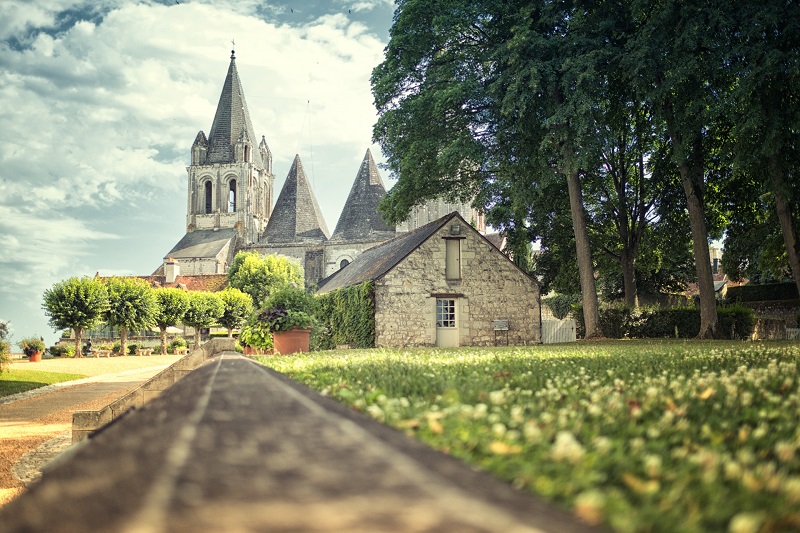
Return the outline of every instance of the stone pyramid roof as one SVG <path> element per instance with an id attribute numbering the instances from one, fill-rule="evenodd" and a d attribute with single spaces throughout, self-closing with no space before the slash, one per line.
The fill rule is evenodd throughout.
<path id="1" fill-rule="evenodd" d="M 329 231 L 323 217 L 317 201 L 306 176 L 299 155 L 296 156 L 274 208 L 261 242 L 280 244 L 284 243 L 325 242 L 329 237 Z"/>
<path id="2" fill-rule="evenodd" d="M 380 216 L 377 210 L 380 200 L 387 193 L 369 148 L 367 150 L 333 234 L 330 241 L 360 241 L 372 239 L 386 239 L 394 236 L 395 228 L 387 225 Z"/>
<path id="3" fill-rule="evenodd" d="M 403 233 L 392 239 L 368 249 L 359 255 L 349 264 L 319 282 L 317 292 L 323 294 L 339 288 L 349 287 L 370 280 L 376 280 L 382 277 L 415 250 L 435 233 L 453 219 L 457 219 L 466 226 L 466 222 L 456 211 L 410 232 Z"/>
<path id="4" fill-rule="evenodd" d="M 236 66 L 233 50 L 230 63 L 208 139 L 208 148 L 207 163 L 234 163 L 234 146 L 239 139 L 253 140 L 257 139 L 252 126 L 243 90 Z M 253 162 L 258 166 L 263 167 L 263 163 L 260 153 L 254 146 L 252 152 Z"/>

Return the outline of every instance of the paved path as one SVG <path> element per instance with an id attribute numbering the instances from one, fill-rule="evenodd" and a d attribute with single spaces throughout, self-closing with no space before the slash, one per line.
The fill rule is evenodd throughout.
<path id="1" fill-rule="evenodd" d="M 598 530 L 579 523 L 572 515 L 514 489 L 369 418 L 355 412 L 239 355 L 226 353 L 205 363 L 141 408 L 101 430 L 51 466 L 41 483 L 0 511 L 0 532 L 46 531 L 50 533 L 82 531 L 167 533 L 173 531 L 211 532 L 278 531 L 382 532 L 391 533 L 426 532 L 581 533 Z"/>
<path id="2" fill-rule="evenodd" d="M 161 365 L 56 384 L 0 399 L 0 507 L 23 491 L 26 485 L 38 478 L 41 466 L 69 446 L 71 442 L 72 413 L 77 410 L 87 410 L 98 409 L 110 403 L 156 374 L 168 365 Z"/>

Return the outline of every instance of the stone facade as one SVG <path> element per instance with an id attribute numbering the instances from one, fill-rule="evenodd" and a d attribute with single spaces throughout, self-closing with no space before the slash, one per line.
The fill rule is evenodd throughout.
<path id="1" fill-rule="evenodd" d="M 347 267 L 322 281 L 318 292 L 323 293 L 369 281 L 374 281 L 376 346 L 380 347 L 521 345 L 534 344 L 541 342 L 541 314 L 539 283 L 521 270 L 457 213 L 453 213 L 364 252 Z M 507 324 L 507 330 L 495 331 L 497 320 Z"/>
<path id="2" fill-rule="evenodd" d="M 506 344 L 506 332 L 494 330 L 494 320 L 508 320 L 507 342 L 513 346 L 540 343 L 540 297 L 538 284 L 503 255 L 482 236 L 471 228 L 462 226 L 463 238 L 459 240 L 461 251 L 461 279 L 445 279 L 446 240 L 451 237 L 450 224 L 446 224 L 384 276 L 375 282 L 376 347 L 437 346 L 436 312 L 437 298 L 456 300 L 456 326 L 459 346 Z"/>

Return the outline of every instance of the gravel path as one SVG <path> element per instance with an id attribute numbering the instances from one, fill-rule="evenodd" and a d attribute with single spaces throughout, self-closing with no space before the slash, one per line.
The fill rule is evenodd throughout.
<path id="1" fill-rule="evenodd" d="M 24 491 L 25 486 L 39 477 L 41 466 L 67 448 L 71 442 L 72 412 L 79 410 L 93 410 L 101 408 L 138 386 L 178 359 L 178 356 L 154 356 L 150 357 L 122 357 L 106 359 L 83 359 L 45 360 L 40 363 L 16 362 L 12 367 L 37 364 L 35 370 L 65 372 L 93 376 L 86 379 L 53 385 L 4 398 L 0 402 L 0 507 Z"/>

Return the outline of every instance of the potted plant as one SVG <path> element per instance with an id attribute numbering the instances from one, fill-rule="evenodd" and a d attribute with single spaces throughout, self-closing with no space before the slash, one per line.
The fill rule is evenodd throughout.
<path id="1" fill-rule="evenodd" d="M 29 359 L 30 362 L 37 362 L 41 361 L 41 356 L 45 349 L 45 344 L 41 338 L 29 337 L 21 340 L 17 343 L 19 347 Z"/>
<path id="2" fill-rule="evenodd" d="M 311 329 L 314 324 L 313 316 L 316 304 L 314 298 L 304 289 L 292 284 L 277 291 L 268 300 L 265 309 L 258 313 L 257 322 L 264 325 L 272 333 L 274 352 L 278 354 L 286 354 L 309 351 Z"/>

